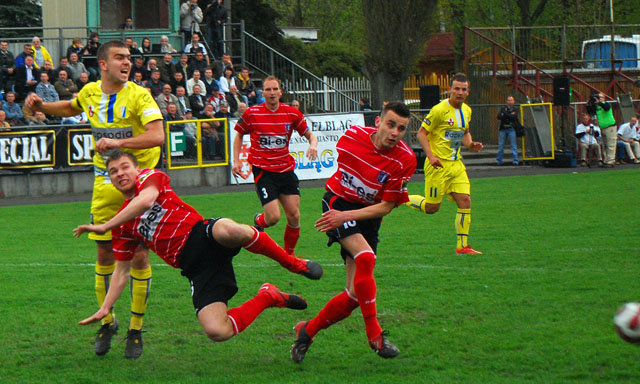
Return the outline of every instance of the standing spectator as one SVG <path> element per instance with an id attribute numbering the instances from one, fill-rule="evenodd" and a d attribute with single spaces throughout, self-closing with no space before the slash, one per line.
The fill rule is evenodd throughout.
<path id="1" fill-rule="evenodd" d="M 35 89 L 38 82 L 37 79 L 39 78 L 40 74 L 39 70 L 35 67 L 34 62 L 34 58 L 31 56 L 27 56 L 25 59 L 25 65 L 16 68 L 16 80 L 15 89 L 18 96 L 18 100 L 24 100 L 27 95 L 31 92 L 35 92 Z"/>
<path id="2" fill-rule="evenodd" d="M 49 75 L 45 72 L 40 73 L 40 83 L 38 83 L 35 89 L 36 94 L 45 102 L 50 102 L 48 103 L 54 102 L 59 100 L 59 96 L 53 85 L 49 81 Z"/>
<path id="3" fill-rule="evenodd" d="M 181 71 L 177 71 L 174 75 L 172 80 L 171 83 L 172 89 L 175 89 L 177 93 L 177 91 L 178 87 L 182 87 L 186 89 L 186 81 Z"/>
<path id="4" fill-rule="evenodd" d="M 204 75 L 205 70 L 208 68 L 208 63 L 203 53 L 201 52 L 196 52 L 192 58 L 189 63 L 189 67 L 188 67 L 191 74 L 191 76 L 193 76 L 193 72 L 197 70 L 200 71 L 201 76 Z"/>
<path id="5" fill-rule="evenodd" d="M 0 42 L 0 71 L 2 76 L 3 82 L 3 88 L 5 93 L 9 91 L 14 83 L 15 79 L 14 73 L 15 69 L 15 61 L 14 54 L 8 50 L 9 46 L 8 41 L 4 40 Z"/>
<path id="6" fill-rule="evenodd" d="M 89 75 L 88 75 L 85 73 L 81 73 L 79 79 L 76 81 L 75 81 L 77 88 L 78 93 L 82 88 L 90 82 Z"/>
<path id="7" fill-rule="evenodd" d="M 84 53 L 85 49 L 85 48 L 80 37 L 74 37 L 72 41 L 72 45 L 69 46 L 66 51 L 66 58 L 70 58 L 71 53 L 75 53 L 79 55 L 78 56 L 80 59 Z"/>
<path id="8" fill-rule="evenodd" d="M 172 103 L 177 105 L 179 101 L 176 96 L 172 94 L 172 87 L 168 84 L 164 84 L 162 89 L 162 93 L 156 97 L 156 101 L 162 113 L 167 113 L 167 106 Z"/>
<path id="9" fill-rule="evenodd" d="M 233 68 L 229 67 L 227 67 L 223 69 L 223 75 L 221 76 L 220 77 L 218 81 L 220 90 L 222 92 L 226 95 L 230 92 L 230 86 L 235 86 L 235 82 Z"/>
<path id="10" fill-rule="evenodd" d="M 238 176 L 241 172 L 241 164 L 239 159 L 243 135 L 250 134 L 251 145 L 248 159 L 253 168 L 256 191 L 263 207 L 264 212 L 255 215 L 254 221 L 257 226 L 264 228 L 274 226 L 280 219 L 280 204 L 284 210 L 287 223 L 284 234 L 284 248 L 289 254 L 293 254 L 299 237 L 300 229 L 300 194 L 297 177 L 294 172 L 295 162 L 289 151 L 289 140 L 294 131 L 309 141 L 307 156 L 310 160 L 316 159 L 318 139 L 307 126 L 304 116 L 299 110 L 279 102 L 282 92 L 278 78 L 271 76 L 264 79 L 265 103 L 248 109 L 235 126 L 237 132 L 233 144 L 233 161 L 232 174 Z"/>
<path id="11" fill-rule="evenodd" d="M 173 63 L 171 54 L 167 53 L 164 55 L 162 63 L 158 67 L 161 74 L 161 80 L 165 83 L 171 83 L 172 80 L 176 71 L 175 65 Z"/>
<path id="12" fill-rule="evenodd" d="M 176 90 L 176 97 L 178 101 L 177 105 L 179 106 L 180 112 L 181 115 L 185 115 L 187 109 L 188 110 L 192 111 L 191 110 L 189 99 L 186 94 L 186 90 L 184 86 L 178 86 Z"/>
<path id="13" fill-rule="evenodd" d="M 517 147 L 516 140 L 516 128 L 519 124 L 517 113 L 515 106 L 515 100 L 513 96 L 507 96 L 507 106 L 502 107 L 497 117 L 500 121 L 499 134 L 499 144 L 497 156 L 497 165 L 502 165 L 504 148 L 507 137 L 509 138 L 513 159 L 513 165 L 518 165 Z"/>
<path id="14" fill-rule="evenodd" d="M 51 56 L 46 48 L 42 44 L 39 38 L 37 36 L 32 39 L 32 46 L 31 46 L 34 58 L 34 63 L 37 69 L 44 65 L 44 60 L 48 60 L 53 63 Z"/>
<path id="15" fill-rule="evenodd" d="M 204 109 L 206 104 L 207 104 L 205 99 L 201 92 L 201 86 L 198 84 L 193 84 L 193 91 L 194 93 L 189 96 L 189 104 L 191 105 L 191 109 L 195 118 L 202 118 Z"/>
<path id="16" fill-rule="evenodd" d="M 239 109 L 240 102 L 241 103 L 242 103 L 246 105 L 243 98 L 242 97 L 239 93 L 236 85 L 232 84 L 229 88 L 229 92 L 226 96 L 226 99 L 229 104 L 232 113 L 236 113 Z"/>
<path id="17" fill-rule="evenodd" d="M 11 126 L 9 122 L 7 120 L 7 116 L 4 110 L 0 110 L 0 131 L 9 131 Z"/>
<path id="18" fill-rule="evenodd" d="M 2 104 L 2 110 L 6 113 L 6 117 L 8 121 L 11 125 L 18 125 L 22 124 L 23 115 L 21 107 L 16 103 L 16 94 L 10 91 L 5 94 L 6 101 Z"/>
<path id="19" fill-rule="evenodd" d="M 27 43 L 23 45 L 23 51 L 16 57 L 15 62 L 15 67 L 18 68 L 24 66 L 26 57 L 29 56 L 33 57 L 33 49 L 31 48 L 31 44 Z"/>
<path id="20" fill-rule="evenodd" d="M 610 168 L 614 166 L 616 149 L 617 135 L 617 128 L 616 123 L 611 106 L 605 99 L 604 93 L 597 93 L 592 95 L 587 106 L 589 113 L 597 115 L 598 124 L 601 130 L 603 138 L 603 144 L 605 159 L 605 167 Z"/>
<path id="21" fill-rule="evenodd" d="M 162 92 L 164 85 L 164 84 L 160 79 L 160 73 L 157 69 L 153 71 L 152 70 L 150 79 L 146 82 L 146 86 L 151 90 L 151 93 L 154 98 L 157 98 Z"/>
<path id="22" fill-rule="evenodd" d="M 635 116 L 631 118 L 630 122 L 622 124 L 619 128 L 617 132 L 617 137 L 618 143 L 622 143 L 630 160 L 636 164 L 640 163 L 640 144 L 638 141 L 637 132 L 638 124 L 638 120 Z"/>
<path id="23" fill-rule="evenodd" d="M 192 78 L 191 78 L 187 81 L 186 86 L 187 94 L 191 96 L 194 92 L 194 85 L 199 85 L 200 89 L 200 93 L 204 98 L 206 95 L 206 88 L 204 82 L 202 82 L 201 78 L 200 80 L 201 74 L 199 70 L 194 70 Z"/>
<path id="24" fill-rule="evenodd" d="M 74 81 L 79 79 L 80 73 L 87 73 L 88 76 L 89 72 L 86 68 L 83 63 L 79 61 L 78 55 L 75 53 L 71 53 L 68 66 L 72 71 L 73 72 L 72 77 Z"/>
<path id="25" fill-rule="evenodd" d="M 131 16 L 127 16 L 126 18 L 125 16 L 124 22 L 117 28 L 120 30 L 132 30 L 134 29 L 133 25 L 133 21 Z"/>
<path id="26" fill-rule="evenodd" d="M 55 89 L 59 96 L 60 100 L 72 100 L 73 94 L 78 92 L 78 87 L 75 82 L 68 78 L 68 75 L 66 71 L 63 70 L 58 73 L 58 80 L 54 84 Z M 85 73 L 82 73 L 86 76 L 89 76 Z"/>
<path id="27" fill-rule="evenodd" d="M 205 85 L 206 91 L 206 96 L 210 97 L 213 93 L 214 88 L 220 89 L 218 81 L 214 78 L 213 74 L 213 70 L 210 68 L 206 68 L 204 71 L 205 76 L 203 80 L 202 80 Z"/>
<path id="28" fill-rule="evenodd" d="M 603 164 L 601 154 L 601 149 L 597 139 L 600 137 L 600 128 L 591 123 L 591 116 L 587 113 L 582 114 L 582 122 L 576 128 L 575 135 L 579 140 L 580 144 L 579 144 L 581 163 L 582 167 L 587 165 L 587 154 L 591 151 L 595 152 L 595 156 L 601 167 Z"/>
<path id="29" fill-rule="evenodd" d="M 201 31 L 199 25 L 203 20 L 203 14 L 202 10 L 198 5 L 198 0 L 190 0 L 183 3 L 180 7 L 180 14 L 181 30 L 184 36 L 184 41 L 191 41 L 191 35 Z"/>
<path id="30" fill-rule="evenodd" d="M 56 78 L 58 73 L 62 70 L 66 71 L 68 75 L 68 77 L 74 79 L 74 75 L 75 75 L 73 68 L 69 67 L 69 62 L 65 55 L 59 59 L 59 66 L 56 70 Z"/>
<path id="31" fill-rule="evenodd" d="M 162 53 L 177 53 L 177 50 L 173 48 L 171 44 L 169 43 L 169 39 L 167 35 L 162 35 L 160 39 L 160 46 L 161 44 L 160 51 Z"/>
<path id="32" fill-rule="evenodd" d="M 212 53 L 215 59 L 220 59 L 223 53 L 223 29 L 224 25 L 227 21 L 227 9 L 224 7 L 223 0 L 214 0 L 206 6 L 206 19 L 208 27 L 208 39 L 211 44 Z"/>
<path id="33" fill-rule="evenodd" d="M 83 62 L 85 66 L 89 72 L 90 76 L 89 76 L 92 81 L 95 81 L 99 78 L 100 70 L 97 59 L 97 52 L 101 44 L 99 41 L 99 35 L 95 32 L 91 32 L 90 36 L 82 56 L 83 56 Z"/>
<path id="34" fill-rule="evenodd" d="M 239 93 L 241 94 L 244 99 L 246 104 L 250 106 L 256 104 L 256 99 L 257 97 L 255 85 L 250 77 L 249 70 L 245 67 L 241 67 L 240 72 L 235 79 L 235 84 L 238 88 Z"/>

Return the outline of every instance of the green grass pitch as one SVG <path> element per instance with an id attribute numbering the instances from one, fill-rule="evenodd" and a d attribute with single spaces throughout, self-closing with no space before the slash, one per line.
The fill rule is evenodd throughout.
<path id="1" fill-rule="evenodd" d="M 105 357 L 93 355 L 93 340 L 98 326 L 81 327 L 75 324 L 96 310 L 93 286 L 94 244 L 86 238 L 73 239 L 72 228 L 87 221 L 89 203 L 1 207 L 0 214 L 0 383 L 96 383 L 100 382 L 173 383 L 399 383 L 640 382 L 640 349 L 617 338 L 611 318 L 621 303 L 640 300 L 640 228 L 639 211 L 640 169 L 576 174 L 472 179 L 473 216 L 470 244 L 486 254 L 479 256 L 455 255 L 454 204 L 445 200 L 439 213 L 427 216 L 401 206 L 384 219 L 375 273 L 378 287 L 378 306 L 380 321 L 402 353 L 392 361 L 379 358 L 368 347 L 359 309 L 349 318 L 318 334 L 302 365 L 292 363 L 289 353 L 295 323 L 313 317 L 330 298 L 344 289 L 344 271 L 337 246 L 326 248 L 326 236 L 313 230 L 313 222 L 319 217 L 322 189 L 304 189 L 302 197 L 302 230 L 298 252 L 323 264 L 326 273 L 319 282 L 291 274 L 267 258 L 242 251 L 234 260 L 240 291 L 229 304 L 234 307 L 253 296 L 262 283 L 268 281 L 307 298 L 310 307 L 303 311 L 268 309 L 244 332 L 225 343 L 212 343 L 204 335 L 193 313 L 187 280 L 154 255 L 152 289 L 145 325 L 143 357 L 133 362 L 124 358 L 124 329 L 128 323 L 129 299 L 126 291 L 115 307 L 122 327 Z M 205 216 L 225 216 L 249 224 L 260 207 L 254 192 L 184 197 Z M 281 244 L 284 223 L 266 231 Z M 410 184 L 411 193 L 422 193 L 423 184 Z"/>

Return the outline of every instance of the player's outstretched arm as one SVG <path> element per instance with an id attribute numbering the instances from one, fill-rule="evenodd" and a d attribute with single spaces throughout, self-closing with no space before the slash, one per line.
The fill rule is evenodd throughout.
<path id="1" fill-rule="evenodd" d="M 359 209 L 346 211 L 330 210 L 323 213 L 321 218 L 317 220 L 314 226 L 319 232 L 326 232 L 342 225 L 346 222 L 351 221 L 362 220 L 382 217 L 388 214 L 396 205 L 396 201 L 382 201 L 376 204 Z"/>
<path id="2" fill-rule="evenodd" d="M 86 325 L 100 320 L 108 314 L 110 309 L 121 295 L 126 285 L 129 280 L 131 261 L 117 261 L 115 270 L 112 276 L 108 292 L 102 305 L 98 311 L 91 316 L 83 320 L 79 321 L 78 325 Z"/>
<path id="3" fill-rule="evenodd" d="M 311 160 L 315 160 L 317 157 L 317 148 L 318 140 L 316 136 L 312 133 L 310 129 L 308 129 L 306 133 L 305 131 L 304 137 L 309 141 L 309 147 L 306 153 L 307 157 Z"/>
<path id="4" fill-rule="evenodd" d="M 53 102 L 44 102 L 36 93 L 30 93 L 25 100 L 25 105 L 31 110 L 35 112 L 39 111 L 49 115 L 53 115 L 63 117 L 68 117 L 75 116 L 83 112 L 82 111 L 73 107 L 71 100 L 64 100 Z"/>

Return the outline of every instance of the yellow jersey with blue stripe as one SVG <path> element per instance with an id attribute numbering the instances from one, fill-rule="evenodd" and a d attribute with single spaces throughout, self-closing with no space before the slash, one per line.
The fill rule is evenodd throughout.
<path id="1" fill-rule="evenodd" d="M 127 82 L 119 92 L 110 95 L 103 93 L 100 80 L 84 86 L 76 98 L 71 101 L 74 108 L 81 109 L 86 113 L 92 128 L 92 134 L 95 147 L 95 142 L 102 138 L 122 139 L 137 136 L 146 131 L 145 125 L 150 122 L 163 119 L 160 109 L 150 93 L 145 89 L 132 82 Z M 121 148 L 135 155 L 141 168 L 153 168 L 157 163 L 162 149 L 158 146 L 153 148 L 139 149 Z M 96 172 L 105 171 L 105 163 L 106 157 L 96 152 L 93 159 Z"/>
<path id="2" fill-rule="evenodd" d="M 462 145 L 462 139 L 465 132 L 469 127 L 472 111 L 468 105 L 463 103 L 460 109 L 455 108 L 449 103 L 449 99 L 445 99 L 433 107 L 423 121 L 421 127 L 429 133 L 429 137 L 430 148 L 433 154 L 440 159 L 449 160 L 461 160 L 460 149 Z"/>

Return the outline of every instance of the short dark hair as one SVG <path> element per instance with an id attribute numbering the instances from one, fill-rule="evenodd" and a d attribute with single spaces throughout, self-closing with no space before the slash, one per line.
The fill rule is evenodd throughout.
<path id="1" fill-rule="evenodd" d="M 450 80 L 450 86 L 452 86 L 454 81 L 470 83 L 466 75 L 463 73 L 458 72 L 453 75 Z"/>
<path id="2" fill-rule="evenodd" d="M 392 111 L 402 117 L 406 118 L 410 118 L 410 110 L 408 106 L 404 102 L 400 101 L 390 101 L 385 104 L 381 113 L 381 117 L 385 115 L 388 111 Z"/>
<path id="3" fill-rule="evenodd" d="M 122 41 L 118 40 L 112 40 L 103 44 L 99 47 L 96 55 L 98 61 L 102 60 L 105 61 L 108 59 L 109 51 L 112 48 L 127 48 L 127 47 Z"/>
<path id="4" fill-rule="evenodd" d="M 115 149 L 110 152 L 108 157 L 106 161 L 106 167 L 108 171 L 109 163 L 112 161 L 117 160 L 125 156 L 132 160 L 133 164 L 138 167 L 138 161 L 136 157 L 132 154 L 128 152 L 123 151 L 120 149 Z"/>

